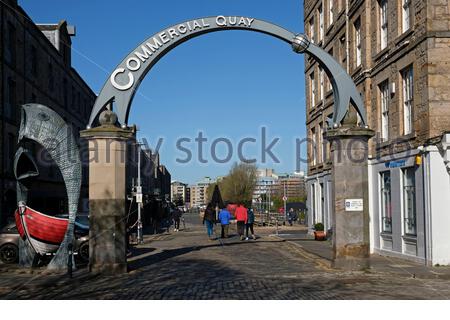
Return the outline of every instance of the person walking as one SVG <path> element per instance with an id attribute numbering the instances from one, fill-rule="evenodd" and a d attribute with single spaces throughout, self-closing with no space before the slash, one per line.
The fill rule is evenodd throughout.
<path id="1" fill-rule="evenodd" d="M 218 218 L 221 224 L 221 238 L 228 238 L 229 226 L 231 218 L 231 214 L 226 208 L 222 208 L 219 213 L 219 214 Z"/>
<path id="2" fill-rule="evenodd" d="M 247 223 L 248 215 L 247 209 L 245 207 L 242 203 L 239 203 L 239 204 L 235 211 L 235 214 L 237 222 L 237 229 L 240 240 L 244 240 L 244 232 L 245 224 Z"/>
<path id="3" fill-rule="evenodd" d="M 207 229 L 207 233 L 210 240 L 215 240 L 213 237 L 214 229 L 214 225 L 216 222 L 216 213 L 214 208 L 210 202 L 205 210 L 205 211 L 203 219 L 203 224 L 205 224 Z"/>
<path id="4" fill-rule="evenodd" d="M 287 214 L 287 217 L 289 225 L 292 226 L 293 224 L 294 215 L 295 215 L 293 207 L 292 209 L 291 207 Z"/>
<path id="5" fill-rule="evenodd" d="M 247 222 L 245 226 L 246 226 L 246 236 L 245 240 L 249 240 L 249 230 L 251 231 L 251 235 L 254 241 L 255 239 L 256 241 L 256 237 L 254 233 L 254 225 L 255 217 L 254 212 L 252 208 L 249 208 L 247 212 Z"/>
<path id="6" fill-rule="evenodd" d="M 174 232 L 178 232 L 180 228 L 180 222 L 182 214 L 181 210 L 177 208 L 175 208 L 175 209 L 172 216 L 174 223 Z"/>

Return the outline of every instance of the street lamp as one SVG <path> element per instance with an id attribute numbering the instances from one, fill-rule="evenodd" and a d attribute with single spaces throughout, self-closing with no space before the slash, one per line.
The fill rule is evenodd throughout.
<path id="1" fill-rule="evenodd" d="M 141 211 L 143 202 L 143 197 L 141 181 L 141 150 L 140 145 L 141 147 L 142 143 L 136 142 L 137 149 L 138 153 L 138 173 L 136 191 L 136 202 L 138 206 L 138 211 L 137 232 L 137 239 L 139 244 L 143 243 L 143 234 L 142 215 Z"/>

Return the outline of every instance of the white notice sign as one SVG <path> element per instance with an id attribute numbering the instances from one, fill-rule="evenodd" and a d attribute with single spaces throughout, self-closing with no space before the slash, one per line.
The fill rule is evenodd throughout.
<path id="1" fill-rule="evenodd" d="M 141 193 L 137 193 L 136 196 L 136 202 L 138 203 L 142 203 L 143 201 L 143 194 Z"/>
<path id="2" fill-rule="evenodd" d="M 363 211 L 363 199 L 345 199 L 345 211 Z"/>

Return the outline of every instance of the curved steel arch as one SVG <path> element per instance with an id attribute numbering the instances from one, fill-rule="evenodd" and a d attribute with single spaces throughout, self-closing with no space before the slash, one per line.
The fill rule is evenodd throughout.
<path id="1" fill-rule="evenodd" d="M 305 35 L 301 34 L 297 35 L 281 27 L 265 21 L 252 18 L 237 16 L 228 17 L 222 16 L 195 19 L 172 26 L 157 33 L 145 40 L 125 57 L 108 78 L 96 100 L 90 116 L 88 128 L 90 128 L 99 113 L 105 106 L 114 101 L 119 122 L 123 125 L 127 125 L 132 100 L 142 80 L 155 64 L 166 54 L 175 47 L 188 40 L 207 33 L 229 30 L 245 30 L 262 33 L 275 37 L 292 45 L 295 52 L 300 53 L 307 53 L 314 57 L 329 77 L 332 87 L 335 100 L 333 118 L 331 125 L 339 125 L 347 112 L 349 104 L 353 105 L 361 117 L 363 124 L 367 123 L 364 105 L 360 95 L 352 79 L 333 57 L 319 47 L 311 43 Z"/>

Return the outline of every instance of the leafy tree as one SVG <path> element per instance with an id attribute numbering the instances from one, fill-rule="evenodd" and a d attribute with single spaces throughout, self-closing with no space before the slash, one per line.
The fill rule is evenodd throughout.
<path id="1" fill-rule="evenodd" d="M 255 165 L 243 163 L 235 163 L 232 167 L 228 175 L 218 182 L 210 184 L 207 189 L 207 193 L 206 197 L 210 202 L 215 186 L 218 185 L 223 199 L 226 202 L 242 202 L 247 206 L 251 204 L 253 192 L 256 186 L 257 176 L 257 169 Z"/>

